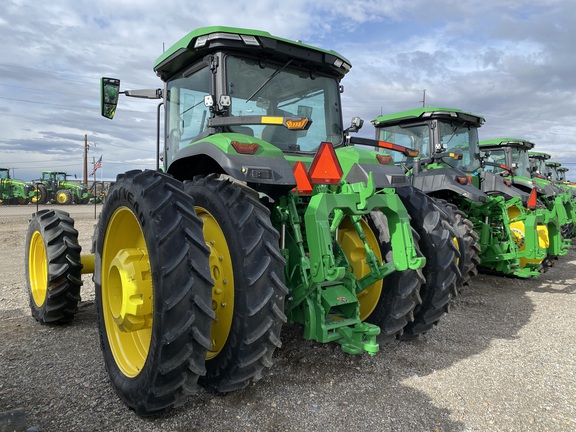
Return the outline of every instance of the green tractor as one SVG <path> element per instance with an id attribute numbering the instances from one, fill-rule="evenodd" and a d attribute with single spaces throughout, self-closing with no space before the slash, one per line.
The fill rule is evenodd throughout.
<path id="1" fill-rule="evenodd" d="M 567 174 L 566 174 L 569 169 L 565 167 L 560 165 L 558 166 L 553 168 L 553 172 L 555 176 L 555 181 L 561 184 L 574 185 L 574 182 L 569 181 L 567 178 Z"/>
<path id="2" fill-rule="evenodd" d="M 536 189 L 538 202 L 549 210 L 551 217 L 548 225 L 550 242 L 549 254 L 553 257 L 566 254 L 570 248 L 573 226 L 569 213 L 565 204 L 566 199 L 559 188 L 543 178 L 532 178 L 529 160 L 529 151 L 534 148 L 534 143 L 519 138 L 500 138 L 480 141 L 480 146 L 486 165 L 485 169 L 490 170 L 511 182 L 513 186 L 526 192 Z"/>
<path id="3" fill-rule="evenodd" d="M 32 201 L 44 204 L 54 202 L 63 205 L 68 205 L 73 203 L 78 204 L 87 204 L 93 196 L 84 185 L 67 180 L 68 175 L 64 172 L 52 171 L 43 171 L 41 179 L 34 181 L 35 185 L 35 196 Z"/>
<path id="4" fill-rule="evenodd" d="M 28 183 L 20 180 L 12 179 L 8 168 L 0 168 L 0 203 L 5 204 L 15 204 L 24 205 L 29 203 L 34 194 L 33 191 L 34 187 Z"/>
<path id="5" fill-rule="evenodd" d="M 512 187 L 510 183 L 488 171 L 482 170 L 477 130 L 485 121 L 482 117 L 456 109 L 432 107 L 424 107 L 388 115 L 382 115 L 372 121 L 381 147 L 398 149 L 393 155 L 395 164 L 402 166 L 410 178 L 413 186 L 445 204 L 446 211 L 453 217 L 461 252 L 459 264 L 463 279 L 459 282 L 464 285 L 477 271 L 478 266 L 488 270 L 519 277 L 537 276 L 546 257 L 549 243 L 545 214 L 536 211 L 536 197 Z M 408 156 L 404 149 L 418 150 L 418 156 Z"/>
<path id="6" fill-rule="evenodd" d="M 341 81 L 352 65 L 338 53 L 276 37 L 263 31 L 226 27 L 205 27 L 191 32 L 158 57 L 153 69 L 165 84 L 163 89 L 121 91 L 118 78 L 101 78 L 102 116 L 113 118 L 120 95 L 161 100 L 159 107 L 165 118 L 158 122 L 157 169 L 122 173 L 110 188 L 95 229 L 91 254 L 82 254 L 73 221 L 64 211 L 44 210 L 33 216 L 28 229 L 26 268 L 32 315 L 42 323 L 70 322 L 76 312 L 82 273 L 93 273 L 101 347 L 111 383 L 122 400 L 140 415 L 158 414 L 184 401 L 198 382 L 211 391 L 226 392 L 247 387 L 272 366 L 274 351 L 281 345 L 280 332 L 285 322 L 301 325 L 305 339 L 338 343 L 346 354 L 376 354 L 380 343 L 395 337 L 413 337 L 430 329 L 447 310 L 459 274 L 454 234 L 446 219 L 428 196 L 411 187 L 401 168 L 390 165 L 379 153 L 347 145 L 341 112 Z"/>
<path id="7" fill-rule="evenodd" d="M 555 201 L 558 213 L 558 217 L 562 226 L 563 234 L 566 238 L 573 238 L 576 225 L 576 213 L 572 201 L 572 193 L 563 188 L 552 181 L 550 171 L 548 165 L 552 155 L 543 152 L 529 151 L 528 156 L 531 176 L 533 181 L 538 184 L 544 184 L 551 192 L 552 196 L 548 197 L 546 205 L 551 206 L 550 201 Z"/>

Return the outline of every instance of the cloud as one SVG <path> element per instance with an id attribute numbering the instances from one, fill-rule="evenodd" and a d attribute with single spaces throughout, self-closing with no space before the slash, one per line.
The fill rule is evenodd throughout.
<path id="1" fill-rule="evenodd" d="M 157 101 L 123 99 L 113 122 L 99 116 L 99 80 L 102 75 L 121 78 L 123 88 L 156 88 L 162 85 L 151 70 L 155 60 L 164 50 L 194 28 L 207 25 L 223 25 L 254 28 L 340 52 L 352 61 L 353 69 L 344 79 L 344 123 L 355 114 L 368 120 L 378 115 L 421 106 L 425 90 L 427 105 L 451 106 L 484 115 L 487 121 L 479 135 L 484 139 L 510 134 L 534 141 L 541 150 L 550 152 L 567 163 L 576 160 L 570 155 L 576 140 L 576 74 L 576 58 L 572 55 L 576 25 L 576 4 L 558 0 L 549 0 L 530 5 L 521 0 L 424 1 L 296 0 L 283 7 L 264 0 L 230 2 L 218 0 L 207 3 L 107 0 L 97 2 L 64 0 L 33 2 L 29 0 L 4 0 L 0 26 L 4 54 L 0 63 L 0 127 L 4 134 L 0 143 L 0 166 L 15 167 L 24 177 L 38 177 L 40 169 L 67 167 L 81 174 L 84 134 L 88 134 L 90 145 L 89 160 L 104 153 L 105 173 L 111 176 L 128 169 L 154 167 Z M 374 134 L 367 121 L 363 135 Z"/>

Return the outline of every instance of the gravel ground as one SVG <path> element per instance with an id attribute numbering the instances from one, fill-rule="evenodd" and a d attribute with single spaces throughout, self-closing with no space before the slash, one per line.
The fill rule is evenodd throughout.
<path id="1" fill-rule="evenodd" d="M 214 431 L 218 430 L 253 431 L 351 430 L 374 431 L 576 431 L 576 329 L 571 320 L 576 314 L 576 253 L 572 251 L 557 262 L 555 267 L 537 279 L 523 280 L 485 275 L 478 276 L 436 328 L 416 341 L 392 343 L 382 347 L 376 356 L 352 356 L 342 353 L 336 344 L 323 345 L 301 339 L 299 327 L 286 326 L 282 336 L 283 346 L 276 354 L 274 367 L 264 379 L 244 390 L 219 397 L 200 389 L 185 405 L 161 417 L 143 420 L 125 407 L 109 384 L 98 343 L 93 285 L 89 276 L 85 276 L 80 311 L 71 325 L 53 327 L 40 325 L 30 316 L 23 269 L 25 233 L 29 214 L 34 209 L 30 206 L 19 209 L 0 207 L 0 234 L 3 246 L 0 264 L 0 411 L 0 432 L 10 430 L 7 412 L 20 419 L 19 425 L 40 431 Z M 93 206 L 67 208 L 75 213 L 82 246 L 88 251 L 95 220 Z"/>

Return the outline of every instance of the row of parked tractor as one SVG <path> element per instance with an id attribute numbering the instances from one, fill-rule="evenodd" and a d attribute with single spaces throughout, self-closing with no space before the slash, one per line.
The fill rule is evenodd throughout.
<path id="1" fill-rule="evenodd" d="M 165 84 L 164 88 L 120 91 L 120 79 L 101 78 L 102 116 L 113 119 L 120 95 L 158 100 L 158 136 L 164 136 L 163 149 L 158 139 L 156 170 L 130 171 L 117 177 L 102 208 L 89 253 L 82 253 L 73 219 L 62 210 L 42 210 L 32 216 L 27 234 L 26 270 L 32 315 L 43 324 L 69 323 L 79 309 L 81 274 L 93 273 L 100 340 L 106 369 L 119 398 L 140 415 L 158 414 L 184 402 L 198 382 L 211 391 L 224 393 L 248 387 L 273 365 L 273 352 L 281 346 L 281 330 L 286 323 L 301 326 L 304 339 L 339 344 L 345 353 L 376 355 L 382 342 L 415 338 L 435 328 L 455 298 L 481 270 L 509 277 L 538 277 L 569 251 L 575 227 L 574 186 L 565 181 L 558 166 L 550 164 L 525 140 L 508 138 L 478 141 L 484 117 L 455 109 L 425 107 L 373 118 L 374 138 L 358 137 L 363 121 L 355 116 L 347 129 L 342 119 L 341 82 L 352 66 L 341 54 L 255 30 L 210 26 L 192 31 L 163 53 L 154 64 L 155 73 Z"/>
<path id="2" fill-rule="evenodd" d="M 93 190 L 89 190 L 85 185 L 72 181 L 68 181 L 66 172 L 52 171 L 43 171 L 41 178 L 27 182 L 20 180 L 11 178 L 9 169 L 5 168 L 0 168 L 0 204 L 21 205 L 25 205 L 29 203 L 36 203 L 41 204 L 54 203 L 62 205 L 75 204 L 86 204 L 97 197 Z"/>

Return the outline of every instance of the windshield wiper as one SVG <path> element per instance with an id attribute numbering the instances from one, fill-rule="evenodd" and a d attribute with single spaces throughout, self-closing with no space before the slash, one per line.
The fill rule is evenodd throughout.
<path id="1" fill-rule="evenodd" d="M 313 92 L 305 95 L 293 100 L 291 100 L 281 105 L 280 104 L 276 107 L 278 108 L 282 108 L 286 106 L 292 105 L 296 103 L 305 99 L 307 99 L 323 93 L 325 91 L 322 89 Z"/>
<path id="2" fill-rule="evenodd" d="M 266 80 L 246 99 L 246 103 L 248 102 L 265 86 L 279 73 L 283 70 L 290 64 L 292 63 L 293 59 L 290 59 L 285 65 L 278 69 Z"/>
<path id="3" fill-rule="evenodd" d="M 442 144 L 445 145 L 447 147 L 450 142 L 452 139 L 456 134 L 460 127 L 462 127 L 465 123 L 464 121 L 463 123 L 455 125 L 452 131 L 452 133 L 447 142 Z"/>

